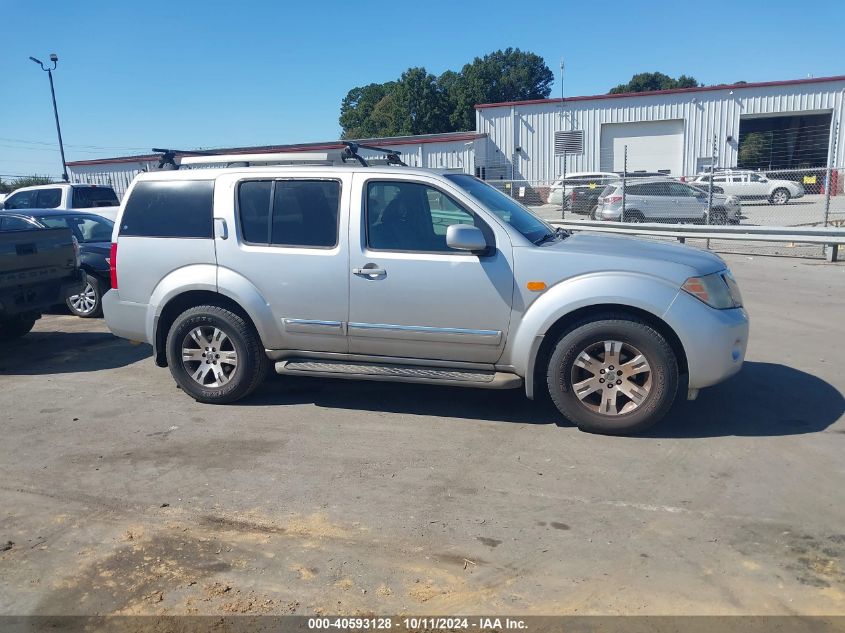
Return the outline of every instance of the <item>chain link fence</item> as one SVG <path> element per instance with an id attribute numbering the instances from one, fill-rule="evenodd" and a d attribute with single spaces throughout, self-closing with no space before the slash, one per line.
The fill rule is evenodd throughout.
<path id="1" fill-rule="evenodd" d="M 551 181 L 487 180 L 490 184 L 516 199 L 547 220 L 626 222 L 653 222 L 677 224 L 744 225 L 797 227 L 845 226 L 845 167 L 766 170 L 714 169 L 705 173 L 674 177 L 656 172 L 607 172 L 577 173 Z M 770 242 L 745 242 L 733 240 L 700 240 L 695 245 L 725 252 L 824 257 L 823 246 Z"/>

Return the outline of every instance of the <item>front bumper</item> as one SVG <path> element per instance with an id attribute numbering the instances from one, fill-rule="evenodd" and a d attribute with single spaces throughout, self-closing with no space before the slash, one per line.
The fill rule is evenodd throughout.
<path id="1" fill-rule="evenodd" d="M 741 369 L 745 356 L 749 335 L 749 317 L 743 308 L 719 310 L 710 307 L 684 291 L 680 291 L 664 315 L 664 319 L 674 330 L 682 343 L 687 359 L 690 389 L 698 389 L 714 385 L 730 377 Z"/>

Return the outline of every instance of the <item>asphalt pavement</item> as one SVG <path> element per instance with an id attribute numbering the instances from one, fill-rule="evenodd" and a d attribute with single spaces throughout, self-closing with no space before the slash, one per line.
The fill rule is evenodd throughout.
<path id="1" fill-rule="evenodd" d="M 519 390 L 501 392 L 388 383 L 273 377 L 246 401 L 228 406 L 201 405 L 177 389 L 167 370 L 154 367 L 149 348 L 112 337 L 102 322 L 58 314 L 44 317 L 29 336 L 0 350 L 0 614 L 315 614 L 845 614 L 845 417 L 842 322 L 845 311 L 845 266 L 796 259 L 729 256 L 753 322 L 747 364 L 725 384 L 702 391 L 696 402 L 678 401 L 667 419 L 643 437 L 623 438 L 584 434 L 560 419 L 549 403 L 527 401 Z"/>

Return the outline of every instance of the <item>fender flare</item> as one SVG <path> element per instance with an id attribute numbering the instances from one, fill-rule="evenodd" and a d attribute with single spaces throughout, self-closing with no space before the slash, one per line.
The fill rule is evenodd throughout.
<path id="1" fill-rule="evenodd" d="M 532 303 L 522 317 L 516 330 L 509 338 L 509 343 L 503 356 L 515 369 L 517 374 L 523 376 L 528 397 L 532 397 L 534 390 L 534 371 L 540 350 L 547 334 L 556 324 L 582 310 L 592 308 L 602 309 L 629 308 L 644 312 L 661 321 L 672 304 L 679 291 L 678 285 L 668 280 L 642 274 L 620 271 L 585 274 L 565 280 L 552 287 Z M 672 324 L 666 323 L 668 327 L 674 330 Z"/>

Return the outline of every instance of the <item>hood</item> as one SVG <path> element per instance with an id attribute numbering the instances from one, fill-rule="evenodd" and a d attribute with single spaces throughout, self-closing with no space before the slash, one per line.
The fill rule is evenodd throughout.
<path id="1" fill-rule="evenodd" d="M 690 276 L 704 275 L 723 270 L 727 267 L 724 261 L 713 253 L 699 249 L 669 242 L 618 235 L 584 232 L 576 232 L 561 241 L 538 247 L 537 251 L 547 250 L 551 252 L 572 256 L 571 268 L 579 269 L 581 274 L 609 270 L 620 270 L 650 274 L 681 283 Z"/>

